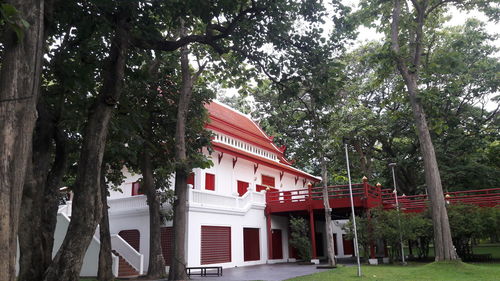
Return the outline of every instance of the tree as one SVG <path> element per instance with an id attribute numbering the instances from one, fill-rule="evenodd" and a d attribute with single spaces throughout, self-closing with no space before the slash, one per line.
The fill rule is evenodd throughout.
<path id="1" fill-rule="evenodd" d="M 298 251 L 299 256 L 303 261 L 308 262 L 311 260 L 311 246 L 310 239 L 308 236 L 309 231 L 307 223 L 305 219 L 301 217 L 295 217 L 291 216 L 289 222 L 290 223 L 291 237 L 289 240 L 290 245 Z"/>
<path id="2" fill-rule="evenodd" d="M 2 45 L 0 77 L 0 147 L 2 158 L 0 162 L 0 204 L 2 208 L 0 215 L 0 243 L 2 264 L 0 266 L 0 280 L 16 280 L 15 271 L 17 244 L 18 224 L 23 188 L 32 142 L 33 131 L 36 119 L 36 106 L 39 95 L 39 87 L 44 40 L 44 18 L 45 0 L 28 2 L 22 1 L 9 1 L 1 6 L 0 25 L 5 26 L 2 31 Z"/>
<path id="3" fill-rule="evenodd" d="M 426 35 L 433 32 L 439 25 L 440 16 L 447 3 L 452 1 L 423 1 L 413 0 L 409 3 L 405 2 L 402 4 L 400 0 L 394 0 L 392 8 L 385 3 L 371 3 L 365 2 L 361 3 L 363 13 L 369 17 L 369 21 L 373 19 L 375 13 L 381 12 L 382 18 L 381 26 L 386 27 L 386 19 L 391 18 L 390 31 L 385 30 L 389 35 L 392 54 L 395 64 L 405 84 L 411 107 L 419 141 L 420 151 L 423 160 L 426 183 L 431 205 L 434 230 L 434 238 L 436 253 L 436 260 L 454 260 L 458 258 L 453 247 L 447 213 L 445 206 L 441 180 L 436 155 L 429 128 L 427 117 L 421 99 L 420 91 L 422 62 L 427 42 Z M 487 3 L 474 3 L 468 1 L 460 2 L 461 7 L 482 6 L 489 8 Z"/>

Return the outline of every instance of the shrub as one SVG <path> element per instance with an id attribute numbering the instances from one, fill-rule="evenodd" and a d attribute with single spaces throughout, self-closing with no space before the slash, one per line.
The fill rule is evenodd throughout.
<path id="1" fill-rule="evenodd" d="M 289 241 L 290 245 L 298 251 L 299 258 L 305 261 L 311 261 L 311 245 L 310 240 L 308 236 L 309 231 L 307 223 L 305 219 L 301 217 L 295 217 L 291 216 L 290 219 L 291 237 Z"/>

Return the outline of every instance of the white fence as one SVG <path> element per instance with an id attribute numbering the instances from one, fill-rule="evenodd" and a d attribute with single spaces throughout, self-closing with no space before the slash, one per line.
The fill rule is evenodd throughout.
<path id="1" fill-rule="evenodd" d="M 265 192 L 257 192 L 250 190 L 241 197 L 237 196 L 225 195 L 214 193 L 213 191 L 199 190 L 189 189 L 189 203 L 201 206 L 207 206 L 229 208 L 242 209 L 247 208 L 250 204 L 254 204 L 265 205 Z"/>
<path id="2" fill-rule="evenodd" d="M 146 197 L 145 195 L 135 195 L 137 196 L 133 196 L 124 198 L 108 199 L 108 205 L 113 212 L 116 211 L 124 210 L 137 209 L 146 208 L 148 207 Z"/>

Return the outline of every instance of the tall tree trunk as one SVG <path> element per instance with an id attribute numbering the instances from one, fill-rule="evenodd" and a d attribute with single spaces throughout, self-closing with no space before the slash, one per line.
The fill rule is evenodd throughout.
<path id="1" fill-rule="evenodd" d="M 101 219 L 99 224 L 100 240 L 100 245 L 97 280 L 101 281 L 107 281 L 114 280 L 112 269 L 112 252 L 110 232 L 109 226 L 108 203 L 107 205 L 108 188 L 105 177 L 105 165 L 102 166 L 101 173 L 100 190 L 101 194 L 102 208 L 102 214 Z"/>
<path id="2" fill-rule="evenodd" d="M 78 280 L 85 253 L 91 241 L 97 225 L 100 220 L 102 207 L 100 187 L 101 167 L 108 131 L 109 123 L 113 110 L 116 105 L 121 93 L 128 46 L 128 31 L 126 11 L 127 6 L 119 6 L 117 25 L 111 47 L 106 68 L 103 75 L 104 79 L 101 90 L 89 113 L 88 122 L 85 129 L 74 189 L 74 198 L 72 208 L 72 217 L 64 240 L 52 263 L 46 272 L 44 280 L 61 280 L 74 281 Z"/>
<path id="3" fill-rule="evenodd" d="M 150 235 L 149 261 L 147 277 L 150 278 L 163 278 L 166 276 L 165 265 L 165 261 L 162 254 L 161 241 L 161 227 L 160 204 L 156 188 L 155 187 L 152 165 L 151 154 L 149 147 L 149 143 L 145 141 L 142 155 L 141 172 L 143 177 L 142 188 L 146 195 L 149 208 L 150 228 Z M 149 139 L 151 132 L 151 126 L 149 126 L 146 133 L 147 139 Z"/>
<path id="4" fill-rule="evenodd" d="M 327 247 L 328 265 L 332 266 L 336 266 L 335 248 L 333 240 L 333 235 L 331 213 L 331 209 L 329 201 L 328 187 L 327 166 L 325 158 L 322 154 L 321 157 L 321 168 L 323 191 L 323 200 L 325 212 L 325 231 L 326 235 Z"/>
<path id="5" fill-rule="evenodd" d="M 19 266 L 20 266 L 18 279 L 25 281 L 37 281 L 42 279 L 46 266 L 51 260 L 51 255 L 48 261 L 45 260 L 46 254 L 45 243 L 42 243 L 43 238 L 42 231 L 42 222 L 44 206 L 44 198 L 47 178 L 51 164 L 52 148 L 51 142 L 54 134 L 54 127 L 47 109 L 42 100 L 38 106 L 39 115 L 36 125 L 34 136 L 32 152 L 32 157 L 28 161 L 28 167 L 26 171 L 26 180 L 24 186 L 22 200 L 22 207 L 20 212 L 19 229 L 19 243 L 20 253 Z"/>
<path id="6" fill-rule="evenodd" d="M 186 123 L 189 103 L 192 93 L 193 81 L 189 70 L 188 49 L 185 45 L 181 50 L 182 86 L 180 93 L 177 117 L 175 139 L 175 156 L 176 162 L 175 193 L 173 227 L 174 234 L 173 245 L 174 245 L 169 273 L 169 280 L 186 280 L 187 277 L 185 269 L 186 265 L 185 242 L 187 215 L 187 178 L 188 174 L 186 144 L 185 138 L 186 130 Z M 183 27 L 183 33 L 186 33 Z"/>
<path id="7" fill-rule="evenodd" d="M 447 212 L 443 193 L 441 180 L 437 161 L 426 118 L 425 112 L 419 100 L 418 82 L 419 78 L 418 74 L 418 70 L 420 66 L 421 53 L 421 49 L 423 38 L 423 28 L 426 15 L 427 6 L 425 1 L 415 7 L 416 14 L 415 23 L 414 38 L 410 38 L 411 43 L 411 70 L 407 65 L 400 51 L 399 40 L 399 23 L 401 11 L 401 5 L 400 0 L 395 0 L 392 15 L 391 33 L 392 49 L 394 51 L 398 70 L 406 84 L 415 123 L 424 165 L 425 178 L 431 206 L 434 234 L 435 256 L 435 261 L 448 260 L 454 260 L 459 259 L 453 245 Z"/>
<path id="8" fill-rule="evenodd" d="M 25 1 L 19 0 L 6 1 L 16 7 L 20 17 L 29 23 L 29 27 L 23 31 L 24 35 L 22 38 L 17 38 L 16 33 L 11 29 L 6 30 L 2 39 L 3 53 L 0 74 L 0 156 L 0 204 L 1 208 L 0 215 L 0 274 L 0 281 L 16 279 L 15 272 L 18 226 L 20 207 L 27 163 L 31 154 L 32 139 L 36 118 L 36 108 L 39 92 L 39 85 L 41 74 L 41 67 L 42 49 L 44 42 L 44 0 Z"/>
<path id="9" fill-rule="evenodd" d="M 454 260 L 459 258 L 454 248 L 451 233 L 440 175 L 437 161 L 433 145 L 427 124 L 425 112 L 417 98 L 417 92 L 416 83 L 414 82 L 408 86 L 408 90 L 414 118 L 416 124 L 424 166 L 425 178 L 429 197 L 431 204 L 431 210 L 434 234 L 435 258 L 436 261 L 447 260 Z"/>

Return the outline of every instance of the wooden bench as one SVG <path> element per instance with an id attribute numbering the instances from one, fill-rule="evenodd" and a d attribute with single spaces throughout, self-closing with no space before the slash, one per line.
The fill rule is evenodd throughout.
<path id="1" fill-rule="evenodd" d="M 209 267 L 186 267 L 186 272 L 188 276 L 194 275 L 205 276 L 222 276 L 223 274 L 223 270 L 222 266 L 213 266 Z M 194 270 L 196 272 L 191 272 Z"/>

